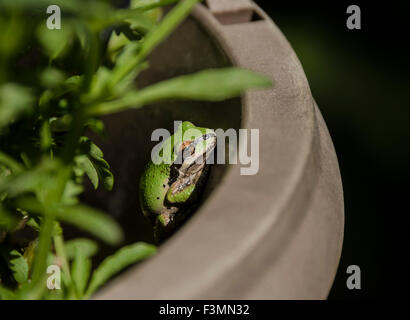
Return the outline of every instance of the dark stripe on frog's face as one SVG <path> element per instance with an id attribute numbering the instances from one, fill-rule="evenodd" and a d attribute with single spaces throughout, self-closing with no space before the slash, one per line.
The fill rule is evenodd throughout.
<path id="1" fill-rule="evenodd" d="M 178 159 L 182 160 L 180 157 L 184 156 L 184 160 L 182 164 L 173 164 L 171 167 L 171 171 L 169 183 L 171 187 L 171 193 L 174 195 L 183 191 L 190 186 L 197 183 L 203 173 L 206 166 L 206 161 L 216 146 L 216 134 L 212 132 L 201 136 L 193 141 L 185 142 L 183 143 Z M 196 151 L 196 147 L 202 142 L 207 141 L 204 151 L 197 154 Z"/>
<path id="2" fill-rule="evenodd" d="M 204 164 L 216 146 L 216 134 L 212 132 L 201 136 L 190 143 L 183 151 L 183 162 L 179 170 L 183 173 L 189 172 L 190 167 L 196 164 Z M 197 149 L 199 145 L 200 149 L 198 151 Z M 204 146 L 204 141 L 205 143 L 205 149 Z"/>

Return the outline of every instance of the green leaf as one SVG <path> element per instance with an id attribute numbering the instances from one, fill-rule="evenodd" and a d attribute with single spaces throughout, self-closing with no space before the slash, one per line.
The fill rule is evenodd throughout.
<path id="1" fill-rule="evenodd" d="M 31 241 L 28 246 L 24 249 L 24 258 L 26 259 L 28 267 L 29 267 L 29 273 L 31 272 L 33 263 L 34 262 L 35 254 L 36 250 L 38 246 L 38 239 L 34 239 L 36 240 Z"/>
<path id="2" fill-rule="evenodd" d="M 56 218 L 60 221 L 68 223 L 85 230 L 109 244 L 116 245 L 120 243 L 123 239 L 123 234 L 121 229 L 117 222 L 104 212 L 84 205 L 76 205 L 68 206 L 62 205 L 53 209 L 53 212 L 56 212 Z M 16 200 L 16 206 L 33 214 L 36 214 L 44 216 L 45 209 L 43 204 L 33 197 L 21 197 Z"/>
<path id="3" fill-rule="evenodd" d="M 100 180 L 106 190 L 111 191 L 113 187 L 114 181 L 113 174 L 109 171 L 110 167 L 107 161 L 103 157 L 104 155 L 101 149 L 96 145 L 87 137 L 81 137 L 80 142 L 79 152 L 84 153 L 83 155 L 77 156 L 75 160 L 78 167 L 86 173 L 89 177 L 94 186 L 97 190 Z"/>
<path id="4" fill-rule="evenodd" d="M 94 159 L 96 160 L 100 160 L 103 159 L 104 155 L 101 149 L 90 140 L 89 141 L 89 150 L 88 154 Z"/>
<path id="5" fill-rule="evenodd" d="M 40 24 L 37 30 L 37 37 L 39 41 L 44 49 L 47 55 L 53 60 L 62 56 L 65 54 L 68 48 L 72 43 L 74 32 L 71 24 L 66 22 L 61 29 L 48 29 L 45 23 L 42 24 Z"/>
<path id="6" fill-rule="evenodd" d="M 26 167 L 30 169 L 32 168 L 32 162 L 27 154 L 28 153 L 22 152 L 20 153 L 20 157 Z"/>
<path id="7" fill-rule="evenodd" d="M 142 13 L 141 11 L 137 10 L 127 10 L 127 15 L 123 21 L 125 22 L 129 25 L 130 29 L 137 32 L 142 34 L 146 34 L 147 32 L 155 27 L 155 23 L 147 16 Z"/>
<path id="8" fill-rule="evenodd" d="M 72 116 L 68 114 L 58 118 L 51 118 L 50 121 L 50 127 L 52 132 L 66 132 L 69 130 L 70 126 L 72 123 Z"/>
<path id="9" fill-rule="evenodd" d="M 107 53 L 109 57 L 111 62 L 115 62 L 119 52 L 125 46 L 130 43 L 130 41 L 122 32 L 118 34 L 114 31 L 113 31 L 109 39 L 107 47 Z"/>
<path id="10" fill-rule="evenodd" d="M 27 26 L 25 21 L 21 19 L 18 15 L 13 14 L 4 22 L 0 20 L 0 28 L 2 31 L 0 35 L 0 51 L 3 57 L 9 57 L 13 55 L 23 44 L 24 37 L 27 33 L 25 30 Z"/>
<path id="11" fill-rule="evenodd" d="M 8 177 L 5 181 L 0 178 L 0 192 L 5 191 L 11 196 L 15 196 L 27 192 L 35 192 L 39 198 L 39 199 L 44 200 L 45 195 L 49 190 L 51 192 L 55 190 L 55 187 L 50 187 L 56 185 L 56 172 L 67 169 L 60 166 L 60 162 L 48 160 L 43 162 L 31 170 L 27 170 L 15 176 Z"/>
<path id="12" fill-rule="evenodd" d="M 107 67 L 101 66 L 93 76 L 91 81 L 90 88 L 87 93 L 82 96 L 81 99 L 82 103 L 86 105 L 102 96 L 103 97 L 109 93 L 107 89 L 107 85 L 111 77 L 111 72 Z"/>
<path id="13" fill-rule="evenodd" d="M 40 81 L 43 87 L 52 89 L 63 84 L 66 78 L 66 76 L 63 71 L 60 70 L 56 68 L 51 67 L 47 67 L 41 74 L 40 77 Z"/>
<path id="14" fill-rule="evenodd" d="M 114 183 L 114 177 L 110 170 L 104 167 L 99 167 L 99 168 L 98 172 L 104 188 L 108 191 L 110 191 L 113 189 Z"/>
<path id="15" fill-rule="evenodd" d="M 34 217 L 31 217 L 26 223 L 26 225 L 32 228 L 37 231 L 40 231 L 40 224 L 36 221 Z"/>
<path id="16" fill-rule="evenodd" d="M 46 181 L 47 177 L 38 171 L 34 170 L 30 170 L 20 174 L 15 177 L 13 176 L 9 177 L 5 180 L 0 180 L 0 192 L 6 192 L 9 196 L 13 197 L 26 192 L 33 192 L 40 187 L 42 183 Z"/>
<path id="17" fill-rule="evenodd" d="M 103 212 L 84 205 L 76 205 L 74 206 L 62 206 L 58 211 L 57 218 L 62 221 L 76 226 L 89 232 L 109 244 L 115 245 L 120 243 L 124 237 L 121 229 L 117 222 Z"/>
<path id="18" fill-rule="evenodd" d="M 76 252 L 74 260 L 72 264 L 71 272 L 72 278 L 76 286 L 77 292 L 81 300 L 85 289 L 88 282 L 91 270 L 91 260 L 87 257 L 87 253 L 83 251 L 82 247 L 76 246 Z"/>
<path id="19" fill-rule="evenodd" d="M 131 42 L 124 45 L 124 47 L 120 53 L 115 56 L 115 66 L 112 71 L 111 76 L 109 83 L 110 88 L 115 88 L 122 79 L 126 78 L 130 73 L 133 80 L 136 75 L 134 71 L 138 67 L 138 63 L 135 63 L 135 59 L 138 55 L 138 51 L 140 50 L 140 42 Z M 133 65 L 133 68 L 130 68 L 130 65 Z M 131 81 L 127 81 L 128 83 Z"/>
<path id="20" fill-rule="evenodd" d="M 133 92 L 119 99 L 94 106 L 89 110 L 95 115 L 102 115 L 120 111 L 130 107 L 138 108 L 146 104 L 171 99 L 219 101 L 235 97 L 239 95 L 247 89 L 256 88 L 265 88 L 271 86 L 272 82 L 264 76 L 254 72 L 237 68 L 225 68 L 221 69 L 213 69 L 199 72 L 195 74 L 177 77 L 173 79 L 160 82 L 139 91 Z"/>
<path id="21" fill-rule="evenodd" d="M 26 261 L 22 255 L 16 250 L 12 250 L 9 254 L 8 263 L 10 269 L 12 270 L 14 279 L 19 283 L 23 283 L 27 281 L 28 277 L 28 265 Z"/>
<path id="22" fill-rule="evenodd" d="M 5 208 L 1 202 L 0 203 L 0 241 L 1 243 L 3 232 L 6 230 L 12 230 L 18 225 L 19 221 L 18 217 L 14 214 L 12 214 L 9 210 Z"/>
<path id="23" fill-rule="evenodd" d="M 87 126 L 98 135 L 103 136 L 105 135 L 105 129 L 104 122 L 101 120 L 94 118 L 92 118 L 87 121 L 86 126 Z"/>
<path id="24" fill-rule="evenodd" d="M 123 269 L 137 262 L 147 258 L 153 255 L 156 251 L 156 247 L 145 243 L 138 242 L 138 243 L 133 244 L 122 248 L 113 255 L 106 258 L 94 272 L 92 276 L 91 281 L 86 293 L 85 297 L 90 297 L 99 287 L 105 283 L 114 275 Z"/>
<path id="25" fill-rule="evenodd" d="M 8 155 L 0 151 L 0 163 L 6 166 L 15 174 L 22 173 L 20 172 L 24 171 L 24 167 L 18 162 L 14 159 Z"/>
<path id="26" fill-rule="evenodd" d="M 65 205 L 74 205 L 78 203 L 78 195 L 79 195 L 84 191 L 84 187 L 82 185 L 78 184 L 71 180 L 69 181 L 68 181 L 65 187 L 61 202 Z"/>
<path id="27" fill-rule="evenodd" d="M 88 258 L 93 256 L 97 253 L 98 249 L 98 244 L 94 241 L 90 239 L 84 238 L 76 238 L 76 239 L 65 241 L 64 246 L 65 253 L 68 260 L 70 260 L 74 259 L 77 250 L 80 250 L 85 257 Z"/>
<path id="28" fill-rule="evenodd" d="M 189 14 L 194 6 L 202 0 L 181 0 L 165 17 L 157 27 L 152 29 L 146 36 L 143 41 L 142 46 L 137 55 L 130 59 L 125 67 L 121 69 L 121 72 L 116 72 L 111 79 L 111 87 L 115 87 L 117 83 L 141 64 L 154 49 L 168 36 L 176 29 Z"/>
<path id="29" fill-rule="evenodd" d="M 10 124 L 18 119 L 21 114 L 31 112 L 33 107 L 34 99 L 29 89 L 17 84 L 12 83 L 8 83 L 0 86 L 0 129 Z"/>
<path id="30" fill-rule="evenodd" d="M 235 97 L 239 95 L 247 89 L 254 88 L 265 88 L 271 86 L 271 81 L 266 77 L 251 71 L 235 68 L 227 68 L 225 69 L 212 69 L 200 72 L 193 75 L 182 76 L 166 81 L 157 84 L 147 88 L 140 93 L 145 96 L 143 99 L 149 102 L 152 98 L 153 101 L 160 99 L 161 100 L 173 98 L 178 99 L 191 99 L 196 100 L 219 101 Z"/>
<path id="31" fill-rule="evenodd" d="M 80 169 L 84 171 L 90 179 L 90 180 L 96 190 L 99 185 L 99 181 L 101 181 L 103 186 L 106 190 L 111 191 L 113 187 L 114 183 L 114 178 L 112 174 L 109 169 L 109 164 L 102 158 L 97 158 L 97 154 L 92 157 L 92 153 L 87 156 L 84 155 L 76 157 L 76 163 Z"/>
<path id="32" fill-rule="evenodd" d="M 16 296 L 14 292 L 4 287 L 0 284 L 0 300 L 15 300 L 16 298 Z"/>
<path id="33" fill-rule="evenodd" d="M 29 268 L 27 262 L 21 253 L 14 249 L 3 247 L 5 248 L 0 248 L 0 252 L 3 257 L 6 261 L 10 270 L 12 271 L 13 276 L 17 283 L 25 283 L 28 279 L 28 274 Z"/>
<path id="34" fill-rule="evenodd" d="M 53 141 L 52 138 L 51 132 L 50 125 L 49 121 L 44 121 L 40 131 L 40 141 L 41 149 L 44 150 L 49 150 L 51 147 Z"/>
<path id="35" fill-rule="evenodd" d="M 42 107 L 48 104 L 52 100 L 60 97 L 67 93 L 78 93 L 78 92 L 85 77 L 76 75 L 68 78 L 63 82 L 55 88 L 46 90 L 42 93 L 39 99 L 39 106 Z M 60 102 L 60 107 L 64 108 L 64 104 L 66 102 L 63 98 Z"/>
<path id="36" fill-rule="evenodd" d="M 99 176 L 97 170 L 94 165 L 93 163 L 88 156 L 84 155 L 80 155 L 75 158 L 76 165 L 86 173 L 89 178 L 95 189 L 97 189 L 99 184 Z"/>

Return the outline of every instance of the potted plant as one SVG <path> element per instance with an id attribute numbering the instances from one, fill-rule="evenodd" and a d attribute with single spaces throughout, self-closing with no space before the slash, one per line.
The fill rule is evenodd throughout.
<path id="1" fill-rule="evenodd" d="M 185 298 L 324 298 L 329 291 L 339 260 L 343 231 L 343 205 L 339 170 L 330 138 L 310 91 L 301 66 L 286 40 L 266 15 L 251 2 L 212 1 L 194 7 L 191 17 L 184 20 L 198 1 L 183 0 L 155 25 L 160 13 L 157 6 L 177 1 L 136 1 L 132 10 L 121 9 L 109 15 L 105 4 L 90 2 L 91 7 L 77 11 L 75 5 L 67 9 L 75 13 L 64 36 L 46 30 L 34 31 L 37 39 L 28 53 L 18 55 L 17 68 L 26 79 L 5 75 L 7 63 L 20 51 L 16 35 L 23 34 L 20 23 L 11 24 L 2 41 L 3 78 L 0 102 L 3 122 L 1 136 L 2 192 L 3 262 L 12 279 L 1 284 L 1 298 L 88 298 L 117 271 L 145 258 L 151 257 L 115 278 L 94 297 L 115 299 Z M 150 156 L 152 131 L 159 127 L 171 129 L 174 120 L 186 120 L 207 128 L 259 129 L 260 156 L 258 174 L 248 176 L 240 175 L 240 166 L 214 165 L 198 210 L 186 224 L 157 250 L 152 244 L 152 227 L 142 215 L 138 198 L 138 181 Z M 112 247 L 100 245 L 102 254 L 96 254 L 95 243 L 84 239 L 63 240 L 79 234 L 61 222 L 77 226 L 111 244 L 119 244 L 123 238 L 118 223 L 124 228 L 125 247 L 114 253 Z M 45 290 L 46 266 L 56 264 L 62 267 L 62 290 Z M 40 232 L 23 247 L 12 239 L 25 239 L 19 232 L 28 229 Z M 16 2 L 6 1 L 12 19 L 20 22 Z M 246 89 L 269 86 L 268 78 L 274 81 L 275 87 L 261 91 L 248 91 L 240 98 L 234 98 Z M 66 65 L 66 53 L 81 52 L 81 58 L 71 58 Z M 27 71 L 34 63 L 39 66 L 36 76 Z M 245 139 L 239 139 L 239 148 L 245 147 Z M 99 185 L 113 191 L 94 190 Z M 35 114 L 27 107 L 36 104 Z M 48 61 L 44 61 L 43 53 L 47 51 Z M 97 266 L 91 275 L 91 264 Z"/>

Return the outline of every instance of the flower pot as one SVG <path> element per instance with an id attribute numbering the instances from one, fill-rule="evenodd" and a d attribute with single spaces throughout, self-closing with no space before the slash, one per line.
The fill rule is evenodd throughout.
<path id="1" fill-rule="evenodd" d="M 142 240 L 150 241 L 151 231 L 148 222 L 142 217 L 138 201 L 138 179 L 155 143 L 150 141 L 152 131 L 157 128 L 173 129 L 173 120 L 188 120 L 198 125 L 213 128 L 244 128 L 260 130 L 260 158 L 258 175 L 240 176 L 240 165 L 214 166 L 202 203 L 197 211 L 179 231 L 159 248 L 157 255 L 131 268 L 112 281 L 96 295 L 97 299 L 319 299 L 327 297 L 336 272 L 342 247 L 344 220 L 342 186 L 336 155 L 328 131 L 311 93 L 301 65 L 285 37 L 265 13 L 250 1 L 238 1 L 242 6 L 230 6 L 234 1 L 224 0 L 222 7 L 209 0 L 208 6 L 198 5 L 192 14 L 176 32 L 150 56 L 150 69 L 144 72 L 138 85 L 143 86 L 178 75 L 190 73 L 204 69 L 234 65 L 260 72 L 274 80 L 275 86 L 268 90 L 247 92 L 243 97 L 219 103 L 193 102 L 168 102 L 110 116 L 105 119 L 109 138 L 101 144 L 116 177 L 116 187 L 111 196 L 99 194 L 87 200 L 108 210 L 124 225 L 128 241 Z"/>

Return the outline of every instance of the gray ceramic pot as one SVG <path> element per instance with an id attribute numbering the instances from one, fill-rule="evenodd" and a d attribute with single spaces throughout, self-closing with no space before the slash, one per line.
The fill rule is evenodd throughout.
<path id="1" fill-rule="evenodd" d="M 234 65 L 261 72 L 274 80 L 276 86 L 270 90 L 249 92 L 240 99 L 234 99 L 221 103 L 179 103 L 173 102 L 119 114 L 106 119 L 110 140 L 103 146 L 117 178 L 117 186 L 113 196 L 104 199 L 96 197 L 91 202 L 103 201 L 103 206 L 123 221 L 130 241 L 149 240 L 150 228 L 139 212 L 137 196 L 137 182 L 143 166 L 148 160 L 151 148 L 150 135 L 158 127 L 172 128 L 172 120 L 190 120 L 199 125 L 214 128 L 256 128 L 260 130 L 260 170 L 256 176 L 240 176 L 238 166 L 222 167 L 214 170 L 202 205 L 192 218 L 169 240 L 160 248 L 156 256 L 128 270 L 103 288 L 95 298 L 102 299 L 319 299 L 327 297 L 336 272 L 342 247 L 344 220 L 342 186 L 336 155 L 327 128 L 315 103 L 301 65 L 286 39 L 266 14 L 250 1 L 219 0 L 208 2 L 208 6 L 198 5 L 190 18 L 150 57 L 152 68 L 143 75 L 139 85 L 143 86 L 166 78 L 207 68 Z"/>

